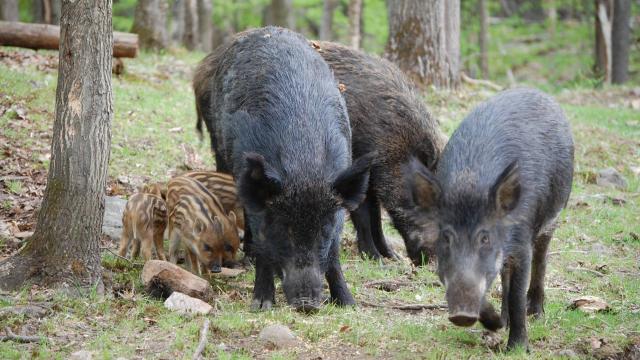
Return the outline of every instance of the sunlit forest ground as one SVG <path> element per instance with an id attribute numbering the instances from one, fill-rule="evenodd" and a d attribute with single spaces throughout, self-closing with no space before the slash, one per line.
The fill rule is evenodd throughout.
<path id="1" fill-rule="evenodd" d="M 571 123 L 576 143 L 576 173 L 572 196 L 550 248 L 545 317 L 529 321 L 530 352 L 502 353 L 508 333 L 501 329 L 497 337 L 487 335 L 479 325 L 464 330 L 449 323 L 444 310 L 410 312 L 396 309 L 401 304 L 444 304 L 444 295 L 431 266 L 414 268 L 406 261 L 365 261 L 355 254 L 353 227 L 347 225 L 341 262 L 359 307 L 342 309 L 329 305 L 310 317 L 291 311 L 278 287 L 276 309 L 265 313 L 249 312 L 254 271 L 229 279 L 210 279 L 218 295 L 211 318 L 212 330 L 204 354 L 210 358 L 265 358 L 270 359 L 319 358 L 333 359 L 352 358 L 550 358 L 574 355 L 581 358 L 625 358 L 634 345 L 640 347 L 640 108 L 639 51 L 631 49 L 632 82 L 624 87 L 606 87 L 590 77 L 591 42 L 585 40 L 586 25 L 562 22 L 552 36 L 535 24 L 515 26 L 507 22 L 492 28 L 491 79 L 500 86 L 529 84 L 553 93 L 561 103 Z M 65 358 L 79 349 L 94 351 L 97 358 L 190 358 L 197 344 L 202 319 L 179 316 L 163 308 L 162 301 L 145 296 L 140 278 L 141 261 L 129 262 L 114 257 L 106 248 L 116 249 L 116 245 L 105 239 L 103 262 L 108 295 L 93 294 L 88 298 L 75 298 L 35 287 L 27 287 L 17 294 L 0 294 L 0 329 L 10 326 L 47 339 L 42 345 L 0 342 L 0 358 Z M 214 165 L 207 141 L 201 143 L 196 135 L 194 102 L 189 83 L 192 69 L 204 54 L 172 50 L 160 55 L 143 53 L 139 58 L 125 61 L 126 73 L 113 79 L 114 115 L 108 193 L 127 197 L 137 185 L 150 180 L 166 180 L 171 174 L 191 168 L 210 168 Z M 13 233 L 31 231 L 46 179 L 55 102 L 57 53 L 1 48 L 0 53 L 0 185 L 0 219 L 15 227 Z M 425 100 L 449 135 L 473 106 L 494 93 L 493 88 L 464 84 L 457 92 L 425 91 Z M 276 323 L 288 325 L 301 341 L 296 347 L 281 350 L 265 347 L 257 339 L 257 334 L 266 325 Z M 629 182 L 625 191 L 594 184 L 598 170 L 613 167 Z M 602 298 L 610 310 L 590 314 L 570 307 L 573 299 L 587 295 Z M 38 303 L 49 311 L 42 319 L 3 313 L 2 306 Z M 5 257 L 16 251 L 23 243 L 1 238 L 0 256 Z M 392 243 L 402 243 L 388 222 L 384 228 Z M 491 291 L 492 302 L 499 304 L 499 283 Z"/>

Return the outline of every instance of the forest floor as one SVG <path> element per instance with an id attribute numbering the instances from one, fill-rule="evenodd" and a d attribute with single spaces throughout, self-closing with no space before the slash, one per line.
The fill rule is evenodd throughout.
<path id="1" fill-rule="evenodd" d="M 348 283 L 359 305 L 355 308 L 340 308 L 328 305 L 312 316 L 299 314 L 287 307 L 279 286 L 277 290 L 277 304 L 273 311 L 258 313 L 249 311 L 254 271 L 229 279 L 210 278 L 218 296 L 210 319 L 212 324 L 204 354 L 208 358 L 264 358 L 268 359 L 417 358 L 548 358 L 561 357 L 631 359 L 640 354 L 640 88 L 636 87 L 575 88 L 555 92 L 572 124 L 576 145 L 576 174 L 571 198 L 551 245 L 546 285 L 547 293 L 544 318 L 529 321 L 530 351 L 503 352 L 507 334 L 503 329 L 491 337 L 478 325 L 467 329 L 455 327 L 447 321 L 446 310 L 407 311 L 396 309 L 402 304 L 442 304 L 445 296 L 431 265 L 415 269 L 407 260 L 381 262 L 361 259 L 353 250 L 354 231 L 349 224 L 345 228 L 342 261 Z M 203 319 L 183 317 L 164 308 L 161 300 L 151 298 L 144 294 L 140 278 L 141 263 L 124 261 L 105 251 L 102 259 L 109 291 L 105 297 L 93 293 L 87 298 L 75 298 L 34 286 L 0 296 L 0 333 L 8 326 L 17 334 L 41 336 L 43 343 L 0 342 L 0 358 L 65 358 L 79 350 L 91 351 L 95 358 L 190 358 L 197 344 Z M 192 68 L 202 56 L 178 51 L 162 55 L 143 54 L 140 58 L 126 61 L 126 73 L 112 80 L 115 103 L 108 194 L 126 196 L 147 180 L 161 180 L 186 169 L 213 167 L 208 141 L 200 143 L 195 132 L 195 111 L 189 82 Z M 17 252 L 32 230 L 46 181 L 55 101 L 57 53 L 0 48 L 0 259 Z M 466 86 L 455 92 L 430 92 L 426 100 L 448 134 L 452 132 L 471 107 L 494 93 L 490 89 Z M 288 326 L 299 339 L 298 345 L 281 350 L 261 344 L 256 335 L 267 325 L 277 323 Z M 596 185 L 597 172 L 612 166 L 629 182 L 624 190 Z M 573 299 L 594 295 L 608 305 L 606 310 L 590 313 L 572 307 Z M 8 313 L 1 308 L 34 303 L 47 310 L 41 317 Z M 396 244 L 398 235 L 387 222 L 384 232 Z M 498 305 L 500 286 L 496 284 L 491 292 L 491 301 Z M 103 245 L 116 249 L 116 244 L 107 241 Z"/>

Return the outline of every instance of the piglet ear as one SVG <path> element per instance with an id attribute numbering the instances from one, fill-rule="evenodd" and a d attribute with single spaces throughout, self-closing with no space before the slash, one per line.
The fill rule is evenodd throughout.
<path id="1" fill-rule="evenodd" d="M 490 200 L 494 205 L 497 212 L 503 216 L 517 207 L 520 198 L 521 192 L 519 169 L 516 160 L 506 167 L 498 177 L 494 185 L 491 187 L 489 195 Z"/>
<path id="2" fill-rule="evenodd" d="M 413 206 L 419 207 L 425 209 L 429 209 L 437 205 L 440 199 L 442 190 L 436 177 L 419 161 L 415 158 L 412 158 L 409 162 L 408 166 L 405 167 L 405 183 L 407 187 L 407 197 Z"/>
<path id="3" fill-rule="evenodd" d="M 218 235 L 219 236 L 223 236 L 224 232 L 224 226 L 219 217 L 218 216 L 214 216 L 213 221 L 213 229 Z"/>
<path id="4" fill-rule="evenodd" d="M 353 163 L 351 167 L 343 171 L 333 183 L 333 189 L 342 206 L 351 211 L 355 210 L 365 198 L 369 183 L 370 168 L 377 153 L 369 153 L 357 159 Z"/>
<path id="5" fill-rule="evenodd" d="M 228 214 L 228 218 L 232 225 L 235 226 L 236 226 L 237 222 L 237 218 L 234 212 L 232 211 L 231 210 Z"/>
<path id="6" fill-rule="evenodd" d="M 282 185 L 280 175 L 266 161 L 262 155 L 250 152 L 245 154 L 245 168 L 239 180 L 239 194 L 246 207 L 257 209 L 263 209 L 267 201 L 278 195 L 282 190 Z"/>

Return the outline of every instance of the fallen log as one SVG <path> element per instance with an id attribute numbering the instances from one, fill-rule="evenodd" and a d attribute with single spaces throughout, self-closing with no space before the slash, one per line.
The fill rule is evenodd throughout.
<path id="1" fill-rule="evenodd" d="M 60 27 L 55 25 L 0 21 L 0 46 L 13 46 L 34 49 L 43 49 L 58 50 L 60 39 Z M 133 33 L 113 32 L 113 56 L 117 58 L 124 57 L 132 58 L 137 56 L 138 48 L 138 35 Z"/>

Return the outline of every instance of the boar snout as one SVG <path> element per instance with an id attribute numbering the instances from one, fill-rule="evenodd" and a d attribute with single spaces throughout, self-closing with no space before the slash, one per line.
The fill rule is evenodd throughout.
<path id="1" fill-rule="evenodd" d="M 483 278 L 479 279 L 478 277 L 471 274 L 466 274 L 463 276 L 459 276 L 451 281 L 447 281 L 446 295 L 449 311 L 449 319 L 454 325 L 466 327 L 471 326 L 480 318 L 481 307 L 484 302 L 484 293 L 486 289 L 486 282 Z"/>
<path id="2" fill-rule="evenodd" d="M 296 269 L 293 271 L 284 272 L 283 287 L 288 303 L 297 310 L 306 313 L 313 312 L 319 309 L 322 302 L 321 296 L 323 286 L 322 277 L 320 271 L 313 267 L 308 267 L 301 269 Z"/>

